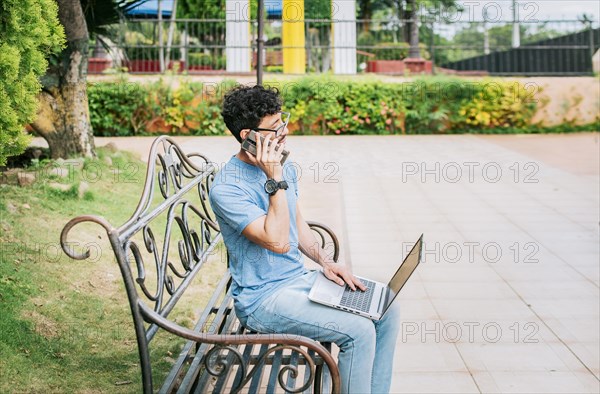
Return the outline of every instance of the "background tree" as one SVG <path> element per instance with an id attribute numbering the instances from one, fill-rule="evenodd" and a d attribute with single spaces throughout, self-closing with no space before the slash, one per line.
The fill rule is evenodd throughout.
<path id="1" fill-rule="evenodd" d="M 484 47 L 484 39 L 483 24 L 471 24 L 457 32 L 451 40 L 446 40 L 440 45 L 445 45 L 452 46 L 452 48 L 436 53 L 436 59 L 438 64 L 464 59 L 485 54 Z M 548 27 L 546 23 L 533 26 L 525 25 L 520 25 L 520 34 L 522 46 L 528 45 L 543 40 L 558 37 L 566 33 Z M 512 36 L 513 32 L 512 24 L 506 23 L 507 24 L 497 25 L 488 29 L 489 45 L 491 52 L 508 50 L 512 48 Z"/>
<path id="2" fill-rule="evenodd" d="M 89 44 L 89 35 L 86 22 L 80 0 L 58 0 L 59 12 L 59 19 L 65 30 L 66 42 L 66 47 L 51 64 L 43 80 L 44 87 L 40 97 L 40 109 L 38 117 L 32 126 L 36 133 L 40 134 L 48 142 L 52 158 L 75 156 L 94 156 L 94 141 L 89 116 L 87 93 L 87 75 Z"/>
<path id="3" fill-rule="evenodd" d="M 419 30 L 418 19 L 419 5 L 417 0 L 407 0 L 406 7 L 406 24 L 408 32 L 408 40 L 410 48 L 408 58 L 420 58 L 419 43 Z"/>
<path id="4" fill-rule="evenodd" d="M 39 97 L 40 104 L 37 118 L 31 125 L 34 131 L 48 141 L 52 158 L 76 156 L 94 156 L 94 141 L 89 116 L 87 93 L 87 74 L 90 34 L 95 35 L 108 32 L 108 26 L 117 22 L 124 11 L 140 3 L 140 1 L 128 0 L 114 0 L 109 3 L 99 0 L 58 0 L 58 17 L 64 28 L 66 39 L 66 46 L 58 56 L 51 57 L 48 69 L 42 80 L 43 89 Z"/>
<path id="5" fill-rule="evenodd" d="M 420 47 L 421 37 L 424 31 L 431 30 L 430 27 L 424 25 L 423 21 L 433 16 L 439 16 L 441 9 L 461 9 L 460 4 L 455 0 L 385 0 L 381 1 L 365 0 L 357 0 L 357 18 L 362 19 L 372 19 L 376 12 L 383 13 L 387 18 L 391 18 L 401 23 L 400 34 L 399 40 L 409 44 L 409 52 L 408 57 L 418 58 L 422 56 Z M 363 25 L 363 31 L 359 36 L 359 41 L 366 43 L 370 42 L 368 36 L 372 34 L 370 30 L 370 23 L 366 22 Z M 421 26 L 419 26 L 419 21 L 421 21 Z"/>
<path id="6" fill-rule="evenodd" d="M 225 20 L 225 0 L 178 0 L 177 5 L 177 14 L 179 18 L 202 19 L 220 19 Z M 200 25 L 197 32 L 201 37 L 215 30 L 216 28 L 214 24 L 207 24 L 205 25 Z M 223 22 L 216 25 L 222 29 L 225 25 Z"/>
<path id="7" fill-rule="evenodd" d="M 307 28 L 305 31 L 305 43 L 311 47 L 307 52 L 308 71 L 326 72 L 330 69 L 332 52 L 329 48 L 331 44 L 331 30 L 332 8 L 330 2 L 319 0 L 305 0 L 304 4 L 305 12 L 305 19 L 313 20 L 316 19 L 323 20 L 323 22 L 317 22 L 313 21 L 306 24 Z"/>
<path id="8" fill-rule="evenodd" d="M 390 6 L 395 9 L 399 18 L 406 21 L 403 31 L 403 35 L 404 41 L 410 43 L 410 48 L 409 57 L 414 58 L 420 57 L 419 50 L 419 44 L 421 40 L 421 30 L 418 23 L 419 19 L 427 18 L 428 15 L 423 15 L 423 12 L 436 16 L 440 14 L 440 10 L 452 8 L 456 9 L 460 8 L 455 0 L 387 0 Z"/>
<path id="9" fill-rule="evenodd" d="M 24 131 L 24 126 L 35 118 L 38 105 L 36 97 L 42 87 L 39 78 L 47 68 L 46 56 L 53 52 L 59 52 L 64 40 L 64 34 L 57 17 L 58 9 L 53 0 L 3 0 L 0 4 L 0 166 L 5 164 L 7 157 L 21 153 L 30 141 Z"/>
<path id="10" fill-rule="evenodd" d="M 217 19 L 224 22 L 210 22 L 190 23 L 188 29 L 188 34 L 193 37 L 197 38 L 202 45 L 223 45 L 225 42 L 225 0 L 177 0 L 177 18 L 202 19 Z M 241 17 L 249 17 L 246 15 L 237 15 Z"/>

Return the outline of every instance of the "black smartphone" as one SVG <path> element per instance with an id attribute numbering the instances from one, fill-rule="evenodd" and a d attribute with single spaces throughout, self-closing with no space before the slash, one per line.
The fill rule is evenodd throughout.
<path id="1" fill-rule="evenodd" d="M 246 138 L 242 141 L 241 148 L 256 157 L 256 135 L 260 136 L 262 142 L 264 142 L 264 137 L 255 131 L 251 130 L 248 134 Z M 282 152 L 281 164 L 283 165 L 289 155 L 289 151 L 284 149 Z"/>

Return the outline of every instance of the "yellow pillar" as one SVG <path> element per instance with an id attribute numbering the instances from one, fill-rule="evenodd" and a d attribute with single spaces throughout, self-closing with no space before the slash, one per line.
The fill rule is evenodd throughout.
<path id="1" fill-rule="evenodd" d="M 282 32 L 283 60 L 283 72 L 287 74 L 305 74 L 306 71 L 305 66 L 306 61 L 305 44 L 304 15 L 304 0 L 283 0 L 282 19 L 283 19 Z"/>

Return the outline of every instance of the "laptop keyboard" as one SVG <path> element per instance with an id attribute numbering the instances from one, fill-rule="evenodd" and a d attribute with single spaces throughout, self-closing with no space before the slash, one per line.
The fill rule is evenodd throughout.
<path id="1" fill-rule="evenodd" d="M 364 292 L 360 290 L 352 291 L 348 285 L 347 285 L 341 300 L 340 303 L 341 306 L 347 307 L 365 312 L 369 311 L 375 287 L 375 282 L 370 281 L 362 279 L 363 284 L 368 288 Z"/>

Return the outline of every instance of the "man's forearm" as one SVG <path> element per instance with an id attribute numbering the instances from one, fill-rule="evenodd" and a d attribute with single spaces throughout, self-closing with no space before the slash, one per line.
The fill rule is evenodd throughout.
<path id="1" fill-rule="evenodd" d="M 288 204 L 285 190 L 279 190 L 274 195 L 269 197 L 269 206 L 264 225 L 264 231 L 271 243 L 278 248 L 289 249 L 290 218 Z M 283 253 L 288 250 L 284 250 Z"/>

